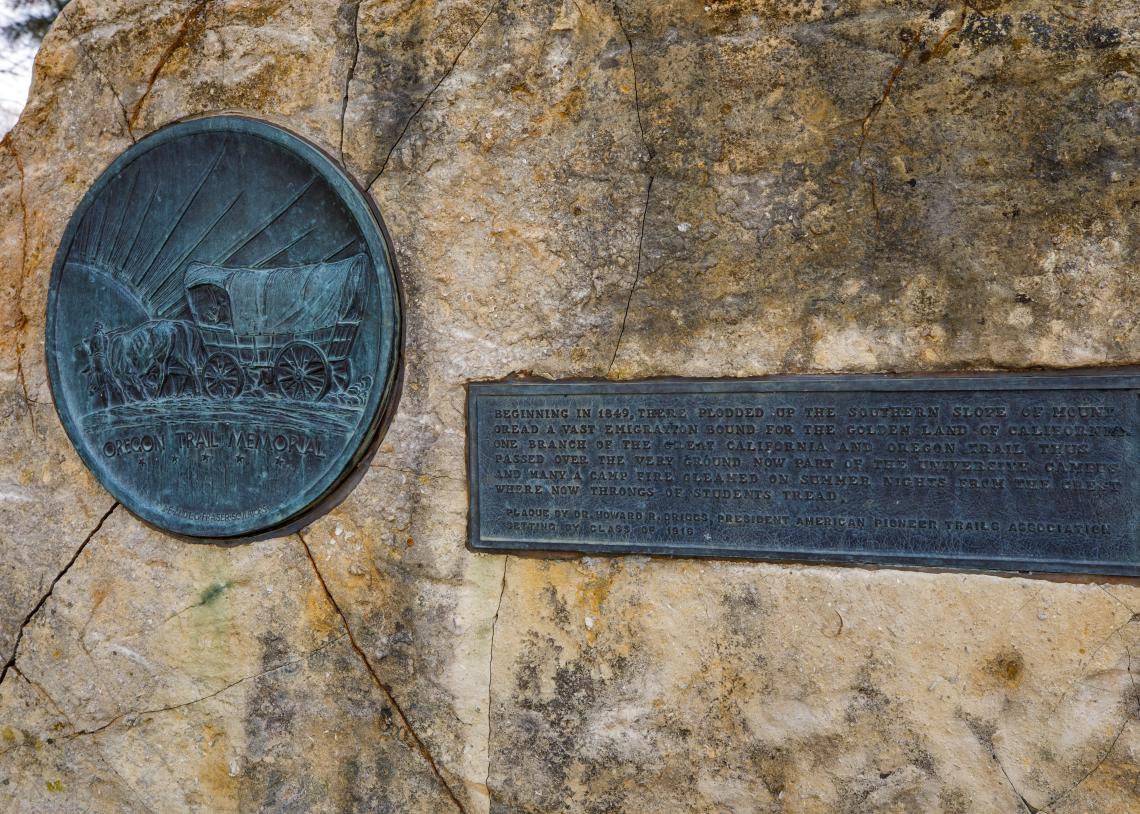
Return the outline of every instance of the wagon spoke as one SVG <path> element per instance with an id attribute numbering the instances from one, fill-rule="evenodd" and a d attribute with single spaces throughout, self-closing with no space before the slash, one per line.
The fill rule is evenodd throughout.
<path id="1" fill-rule="evenodd" d="M 274 366 L 274 379 L 281 394 L 289 399 L 316 401 L 323 397 L 331 382 L 330 373 L 322 351 L 315 346 L 304 342 L 296 342 L 285 347 L 279 354 Z"/>
<path id="2" fill-rule="evenodd" d="M 203 370 L 203 385 L 207 395 L 213 398 L 233 398 L 240 394 L 244 381 L 242 370 L 236 359 L 231 355 L 225 352 L 220 351 L 211 355 L 207 360 Z"/>

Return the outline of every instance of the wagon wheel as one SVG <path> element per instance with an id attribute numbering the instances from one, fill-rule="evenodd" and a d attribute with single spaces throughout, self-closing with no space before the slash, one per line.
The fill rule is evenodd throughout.
<path id="1" fill-rule="evenodd" d="M 202 381 L 203 387 L 208 395 L 213 398 L 234 398 L 241 393 L 244 385 L 244 376 L 242 368 L 234 357 L 227 353 L 218 351 L 212 354 L 207 358 L 202 374 Z"/>
<path id="2" fill-rule="evenodd" d="M 293 400 L 310 401 L 318 401 L 327 393 L 331 384 L 331 377 L 329 367 L 322 352 L 315 346 L 306 342 L 293 342 L 285 347 L 278 355 L 273 365 L 273 378 L 282 395 Z"/>
<path id="3" fill-rule="evenodd" d="M 332 379 L 332 384 L 336 391 L 342 392 L 346 390 L 351 382 L 352 373 L 350 360 L 347 358 L 330 363 Z"/>

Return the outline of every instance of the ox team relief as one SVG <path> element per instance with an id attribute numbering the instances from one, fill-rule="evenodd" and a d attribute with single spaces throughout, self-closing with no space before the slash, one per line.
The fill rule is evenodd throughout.
<path id="1" fill-rule="evenodd" d="M 400 296 L 393 256 L 378 214 L 365 195 L 316 147 L 280 128 L 247 118 L 220 116 L 173 124 L 132 146 L 96 181 L 73 215 L 58 251 L 49 294 L 46 349 L 53 398 L 67 432 L 87 466 L 128 509 L 153 525 L 188 538 L 236 539 L 283 532 L 298 526 L 343 495 L 377 445 L 398 395 L 402 333 Z"/>

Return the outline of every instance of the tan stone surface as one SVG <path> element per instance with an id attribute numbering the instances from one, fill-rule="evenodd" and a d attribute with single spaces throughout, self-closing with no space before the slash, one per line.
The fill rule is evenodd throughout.
<path id="1" fill-rule="evenodd" d="M 1140 629 L 1118 586 L 1064 586 L 1003 578 L 738 564 L 670 563 L 640 558 L 545 563 L 512 558 L 495 644 L 492 703 L 492 787 L 503 789 L 504 810 L 1014 812 L 1029 806 L 1053 812 L 1134 811 L 1140 728 L 1137 724 Z M 568 805 L 567 788 L 579 802 Z"/>
<path id="2" fill-rule="evenodd" d="M 920 812 L 1140 812 L 1140 587 L 1132 582 L 690 561 L 502 558 L 465 550 L 464 383 L 525 372 L 548 376 L 751 375 L 780 372 L 1134 364 L 1139 360 L 1137 7 L 1133 3 L 607 2 L 77 0 L 52 30 L 39 57 L 31 104 L 0 154 L 0 662 L 13 657 L 0 685 L 0 809 L 17 811 Z M 342 506 L 295 537 L 230 548 L 184 544 L 143 527 L 98 487 L 71 450 L 52 410 L 41 352 L 51 258 L 70 213 L 97 174 L 134 139 L 184 116 L 223 111 L 263 116 L 308 137 L 343 161 L 379 203 L 397 248 L 408 312 L 406 385 L 398 414 L 370 471 Z"/>

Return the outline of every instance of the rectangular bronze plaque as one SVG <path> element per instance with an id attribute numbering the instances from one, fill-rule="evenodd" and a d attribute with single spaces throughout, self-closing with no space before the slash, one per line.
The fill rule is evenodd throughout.
<path id="1" fill-rule="evenodd" d="M 1089 372 L 1062 374 L 903 376 L 802 376 L 744 380 L 684 380 L 472 383 L 468 393 L 470 521 L 470 547 L 490 551 L 544 550 L 890 564 L 1011 570 L 1140 574 L 1140 373 Z"/>

